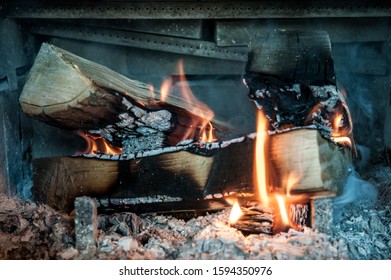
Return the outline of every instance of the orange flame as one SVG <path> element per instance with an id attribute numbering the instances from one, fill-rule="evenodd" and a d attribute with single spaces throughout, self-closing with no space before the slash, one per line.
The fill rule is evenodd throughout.
<path id="1" fill-rule="evenodd" d="M 178 95 L 178 98 L 182 99 L 186 109 L 196 116 L 193 121 L 194 122 L 189 124 L 190 128 L 185 131 L 181 140 L 198 138 L 197 140 L 204 142 L 212 142 L 218 140 L 214 135 L 215 130 L 211 124 L 211 120 L 213 119 L 214 115 L 213 111 L 205 104 L 198 100 L 194 95 L 190 88 L 186 79 L 183 60 L 178 60 L 177 71 L 179 81 L 175 85 L 179 90 L 180 98 Z M 160 91 L 160 101 L 166 101 L 169 97 L 173 90 L 173 80 L 170 78 L 168 78 L 163 81 Z"/>
<path id="2" fill-rule="evenodd" d="M 213 134 L 214 129 L 211 123 L 212 122 L 208 122 L 206 126 L 203 128 L 201 128 L 201 134 L 200 141 L 203 142 L 213 142 L 217 140 L 218 139 L 214 137 L 214 132 Z"/>
<path id="3" fill-rule="evenodd" d="M 351 122 L 349 110 L 345 101 L 347 97 L 347 93 L 345 88 L 341 88 L 340 93 L 340 97 L 342 101 L 341 105 L 336 111 L 333 117 L 332 122 L 332 140 L 337 143 L 348 145 L 352 148 L 353 145 L 352 140 L 349 136 L 352 131 L 352 122 Z"/>
<path id="4" fill-rule="evenodd" d="M 165 79 L 164 80 L 161 85 L 160 92 L 160 99 L 163 103 L 164 102 L 168 99 L 167 98 L 169 95 L 172 85 L 172 80 L 170 77 Z"/>
<path id="5" fill-rule="evenodd" d="M 241 210 L 239 205 L 238 202 L 235 202 L 231 210 L 229 218 L 229 224 L 235 224 L 243 214 L 242 210 Z"/>
<path id="6" fill-rule="evenodd" d="M 204 142 L 211 142 L 215 140 L 213 136 L 213 128 L 210 122 L 214 115 L 213 111 L 205 104 L 201 102 L 195 97 L 190 88 L 187 82 L 185 74 L 183 61 L 181 58 L 178 63 L 179 86 L 182 96 L 186 103 L 194 105 L 190 111 L 194 114 L 201 117 L 203 120 L 198 124 L 194 124 L 200 127 L 201 137 L 200 135 L 200 140 Z M 209 124 L 209 132 L 211 133 L 211 137 L 209 136 L 204 136 L 201 134 L 206 133 L 206 128 Z"/>
<path id="7" fill-rule="evenodd" d="M 332 126 L 333 130 L 331 134 L 332 134 L 332 140 L 337 143 L 346 144 L 350 146 L 352 145 L 351 139 L 347 136 L 346 136 L 348 133 L 344 127 L 343 116 L 344 118 L 343 113 L 339 112 L 336 112 L 334 118 L 332 122 Z"/>
<path id="8" fill-rule="evenodd" d="M 337 113 L 333 121 L 333 129 L 338 132 L 340 130 L 342 118 L 343 118 L 342 113 Z"/>
<path id="9" fill-rule="evenodd" d="M 290 227 L 288 226 L 295 227 L 289 218 L 288 211 L 289 203 L 302 198 L 301 196 L 296 196 L 288 201 L 287 197 L 291 196 L 291 189 L 300 181 L 301 171 L 297 172 L 293 172 L 288 175 L 282 183 L 285 185 L 286 195 L 276 193 L 272 194 L 268 193 L 267 177 L 266 170 L 266 154 L 265 149 L 266 141 L 268 136 L 267 131 L 267 120 L 262 111 L 258 109 L 257 120 L 257 134 L 255 146 L 254 171 L 254 183 L 258 197 L 258 202 L 264 206 L 274 208 L 275 213 L 279 212 L 281 217 L 281 224 L 276 224 L 276 228 L 282 230 Z M 229 224 L 235 224 L 243 213 L 240 209 L 236 202 L 232 208 L 229 220 Z"/>
<path id="10" fill-rule="evenodd" d="M 77 153 L 80 154 L 95 154 L 99 153 L 104 154 L 122 154 L 122 149 L 117 147 L 112 147 L 106 139 L 100 136 L 95 136 L 79 131 L 75 132 L 85 139 L 87 143 L 87 148 L 82 152 Z"/>
<path id="11" fill-rule="evenodd" d="M 254 169 L 254 182 L 259 196 L 259 200 L 263 205 L 268 206 L 269 204 L 269 200 L 266 179 L 266 171 L 265 148 L 265 144 L 267 135 L 266 130 L 267 125 L 267 121 L 261 110 L 258 110 L 257 121 L 257 133 L 255 150 Z"/>
<path id="12" fill-rule="evenodd" d="M 258 109 L 257 120 L 257 134 L 255 146 L 254 173 L 254 180 L 256 189 L 259 196 L 258 198 L 261 204 L 267 206 L 271 204 L 279 209 L 284 225 L 289 225 L 289 221 L 285 198 L 279 194 L 275 194 L 272 200 L 269 196 L 268 192 L 268 188 L 266 178 L 266 158 L 265 145 L 267 138 L 267 120 L 262 111 Z M 291 188 L 295 184 L 298 179 L 292 176 L 288 176 L 287 188 Z M 289 194 L 290 191 L 287 190 Z"/>
<path id="13" fill-rule="evenodd" d="M 278 206 L 282 221 L 284 225 L 290 225 L 290 220 L 288 217 L 288 212 L 286 207 L 286 203 L 284 198 L 282 195 L 276 194 L 275 196 Z"/>

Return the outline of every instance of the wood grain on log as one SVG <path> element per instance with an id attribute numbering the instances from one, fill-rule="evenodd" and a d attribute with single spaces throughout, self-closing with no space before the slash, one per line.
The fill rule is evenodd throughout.
<path id="1" fill-rule="evenodd" d="M 203 191 L 209 176 L 213 158 L 196 155 L 184 151 L 179 153 L 164 154 L 139 160 L 119 161 L 110 161 L 95 159 L 64 157 L 33 159 L 34 183 L 33 191 L 38 201 L 46 203 L 57 209 L 69 211 L 72 207 L 73 200 L 78 196 L 85 195 L 95 197 L 135 197 L 157 195 L 162 195 L 185 198 L 200 197 Z"/>
<path id="2" fill-rule="evenodd" d="M 250 134 L 246 137 L 219 143 L 208 143 L 208 148 L 201 148 L 196 144 L 185 146 L 185 150 L 175 152 L 151 153 L 142 154 L 123 160 L 101 160 L 93 158 L 77 157 L 64 157 L 35 159 L 33 163 L 34 173 L 34 193 L 38 200 L 48 204 L 57 209 L 71 210 L 73 198 L 83 195 L 98 197 L 123 197 L 132 198 L 161 195 L 182 199 L 189 199 L 220 198 L 229 195 L 254 192 L 253 179 L 254 135 Z M 289 173 L 301 177 L 296 183 L 292 185 L 290 190 L 291 194 L 306 193 L 309 197 L 326 196 L 333 196 L 341 191 L 342 185 L 350 154 L 333 143 L 321 138 L 316 130 L 303 129 L 270 136 L 270 151 L 271 169 L 275 169 L 275 177 L 279 180 L 273 186 L 280 190 L 286 188 Z"/>
<path id="3" fill-rule="evenodd" d="M 323 31 L 314 32 L 291 30 L 275 30 L 264 34 L 256 34 L 252 40 L 244 80 L 249 89 L 248 95 L 255 103 L 259 110 L 263 110 L 269 122 L 269 129 L 276 131 L 305 126 L 315 126 L 324 138 L 340 143 L 344 140 L 344 145 L 349 146 L 353 155 L 357 155 L 353 136 L 351 116 L 343 92 L 337 88 L 330 41 L 327 33 Z"/>
<path id="4" fill-rule="evenodd" d="M 285 191 L 294 194 L 311 194 L 317 196 L 332 196 L 341 193 L 348 170 L 351 165 L 351 153 L 349 149 L 340 147 L 329 141 L 321 137 L 318 131 L 313 129 L 298 129 L 283 133 L 270 136 L 270 161 L 272 165 L 272 169 L 276 171 L 278 182 L 274 184 Z"/>
<path id="5" fill-rule="evenodd" d="M 161 102 L 159 92 L 151 90 L 150 86 L 141 82 L 129 79 L 108 68 L 51 45 L 43 43 L 37 56 L 19 100 L 23 111 L 29 116 L 55 126 L 76 130 L 82 130 L 102 136 L 117 146 L 128 146 L 128 150 L 135 149 L 132 151 L 153 149 L 167 145 L 174 145 L 183 140 L 188 138 L 198 139 L 201 133 L 200 125 L 205 124 L 214 117 L 210 112 L 206 112 L 201 106 L 175 96 L 169 96 L 165 102 Z M 143 146 L 146 136 L 150 137 L 154 135 L 160 139 L 153 147 Z M 224 126 L 221 122 L 215 119 L 213 127 Z"/>

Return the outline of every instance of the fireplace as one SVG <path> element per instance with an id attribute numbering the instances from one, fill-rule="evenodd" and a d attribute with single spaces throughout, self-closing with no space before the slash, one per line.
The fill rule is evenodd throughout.
<path id="1" fill-rule="evenodd" d="M 2 146 L 0 150 L 1 165 L 0 188 L 5 209 L 0 224 L 4 236 L 15 232 L 20 234 L 30 258 L 101 258 L 168 259 L 209 258 L 223 259 L 242 258 L 304 258 L 302 246 L 314 247 L 319 253 L 310 253 L 307 258 L 389 258 L 391 243 L 387 202 L 391 195 L 389 183 L 390 119 L 390 72 L 389 65 L 390 7 L 380 3 L 327 3 L 315 1 L 308 5 L 296 6 L 287 1 L 270 2 L 188 1 L 105 1 L 86 5 L 75 1 L 53 5 L 45 1 L 18 1 L 1 6 L 1 29 L 5 39 L 0 44 L 5 63 L 0 70 Z M 129 127 L 129 113 L 138 122 L 133 130 L 143 136 L 142 140 L 123 140 L 121 133 L 113 132 L 112 122 L 96 128 L 88 125 L 88 118 L 78 123 L 69 121 L 71 117 L 80 118 L 82 100 L 70 113 L 65 124 L 54 117 L 49 106 L 26 110 L 26 104 L 33 105 L 37 97 L 23 98 L 34 73 L 43 73 L 48 79 L 48 88 L 56 88 L 57 83 L 48 65 L 36 71 L 37 60 L 48 58 L 53 53 L 62 59 L 50 61 L 54 65 L 71 60 L 73 74 L 79 71 L 95 83 L 90 92 L 99 87 L 95 95 L 98 105 L 89 103 L 86 110 L 100 108 L 94 116 L 94 124 L 111 101 L 111 106 L 102 120 L 122 116 L 121 122 Z M 268 137 L 265 152 L 276 168 L 265 171 L 268 179 L 274 171 L 273 193 L 287 195 L 285 205 L 292 224 L 284 224 L 279 205 L 280 196 L 271 195 L 272 209 L 256 198 L 261 190 L 254 190 L 253 166 L 260 163 L 253 156 L 259 136 L 257 114 L 266 111 Z M 322 75 L 322 84 L 300 75 L 300 67 L 289 68 L 290 62 L 298 54 L 305 56 L 311 53 L 311 42 L 317 50 L 325 46 L 313 39 L 327 35 L 331 53 L 324 68 L 312 71 Z M 124 98 L 111 83 L 101 84 L 85 69 L 82 59 L 86 59 L 135 82 L 148 99 Z M 317 93 L 308 96 L 332 96 L 340 115 L 331 117 L 322 110 L 330 105 L 326 99 L 313 100 L 305 115 L 298 117 L 300 96 L 290 103 L 288 96 L 274 95 L 282 102 L 268 103 L 267 98 L 275 84 L 277 91 L 288 84 L 288 92 L 296 91 L 295 85 Z M 35 233 L 39 227 L 55 240 L 56 250 L 45 256 L 34 252 Z M 267 49 L 264 42 L 273 38 L 291 38 L 295 33 L 295 43 L 311 34 L 304 51 L 293 52 L 290 44 L 280 43 Z M 191 90 L 197 101 L 176 102 L 172 95 L 184 90 Z M 0 250 L 2 258 L 23 258 L 9 243 Z M 238 223 L 228 220 L 235 201 L 244 213 Z M 295 74 L 295 83 L 288 81 L 282 68 Z M 123 149 L 112 152 L 101 148 L 108 143 Z M 179 129 L 173 122 L 186 123 L 193 131 Z M 77 87 L 76 77 L 61 84 Z M 169 85 L 171 97 L 163 97 L 164 85 Z M 304 120 L 292 126 L 291 114 Z M 268 72 L 277 60 L 279 73 Z M 150 134 L 157 130 L 163 132 L 150 141 Z M 353 237 L 355 233 L 367 232 L 360 240 Z M 290 114 L 275 113 L 287 106 Z M 39 219 L 45 215 L 48 206 L 46 222 L 40 225 Z M 311 154 L 323 154 L 314 163 Z M 287 50 L 279 52 L 277 58 L 275 50 L 282 46 Z M 26 213 L 35 217 L 31 225 Z M 157 119 L 166 129 L 153 123 Z M 100 96 L 108 102 L 99 104 Z M 343 138 L 344 143 L 337 143 L 336 138 Z M 65 102 L 67 110 L 74 105 Z M 315 50 L 314 56 L 325 54 Z M 186 244 L 182 248 L 175 239 Z M 204 249 L 192 250 L 201 244 Z M 304 173 L 307 180 L 298 179 Z M 307 160 L 299 169 L 297 164 Z M 123 112 L 122 104 L 130 113 Z"/>

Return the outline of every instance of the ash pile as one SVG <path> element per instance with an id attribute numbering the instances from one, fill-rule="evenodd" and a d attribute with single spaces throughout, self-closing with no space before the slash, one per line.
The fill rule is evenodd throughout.
<path id="1" fill-rule="evenodd" d="M 74 217 L 60 213 L 47 206 L 0 195 L 0 259 L 7 259 L 210 259 L 378 259 L 391 259 L 391 214 L 389 202 L 391 198 L 391 168 L 383 164 L 373 165 L 361 176 L 375 186 L 378 194 L 376 200 L 368 201 L 365 196 L 358 196 L 338 210 L 340 215 L 334 220 L 334 235 L 327 235 L 306 227 L 302 233 L 293 230 L 275 235 L 259 234 L 243 235 L 241 231 L 229 226 L 228 221 L 229 211 L 225 210 L 217 213 L 199 217 L 186 221 L 168 216 L 158 215 L 137 216 L 131 213 L 118 213 L 111 215 L 98 215 L 97 224 L 97 235 L 93 245 L 83 249 L 77 249 L 73 219 Z"/>

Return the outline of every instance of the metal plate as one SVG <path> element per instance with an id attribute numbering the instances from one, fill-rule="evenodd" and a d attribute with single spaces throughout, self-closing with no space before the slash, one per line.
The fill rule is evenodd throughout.
<path id="1" fill-rule="evenodd" d="M 202 33 L 202 27 L 203 21 L 198 19 L 194 20 L 182 20 L 150 19 L 146 20 L 142 19 L 102 19 L 98 20 L 94 19 L 53 19 L 55 20 L 46 19 L 44 23 L 51 23 L 65 25 L 83 25 L 98 28 L 103 28 L 127 31 L 133 31 L 146 33 L 194 39 L 201 39 Z M 31 23 L 33 25 L 39 23 L 40 19 L 26 19 L 25 22 Z"/>
<path id="2" fill-rule="evenodd" d="M 333 43 L 352 42 L 387 41 L 391 39 L 391 22 L 390 18 L 359 18 L 341 18 L 337 19 L 292 19 L 258 20 L 216 21 L 215 41 L 218 46 L 247 46 L 251 37 L 256 33 L 266 33 L 275 29 L 296 29 L 306 31 L 327 31 Z"/>
<path id="3" fill-rule="evenodd" d="M 195 40 L 149 34 L 127 31 L 122 31 L 110 29 L 96 28 L 84 26 L 58 25 L 43 25 L 36 26 L 31 29 L 33 33 L 42 35 L 96 42 L 110 44 L 134 47 L 139 48 L 155 50 L 199 56 L 216 58 L 239 61 L 247 61 L 247 48 L 233 47 L 217 47 L 215 43 L 206 41 Z"/>
<path id="4" fill-rule="evenodd" d="M 97 18 L 102 19 L 106 18 L 139 19 L 179 19 L 231 18 L 279 18 L 343 17 L 370 17 L 391 16 L 391 5 L 385 1 L 356 1 L 350 0 L 338 1 L 274 1 L 268 0 L 266 1 L 129 1 L 125 2 L 113 1 L 103 1 L 86 3 L 82 1 L 63 1 L 59 3 L 50 3 L 46 1 L 15 1 L 3 5 L 0 9 L 2 16 L 20 18 Z"/>

